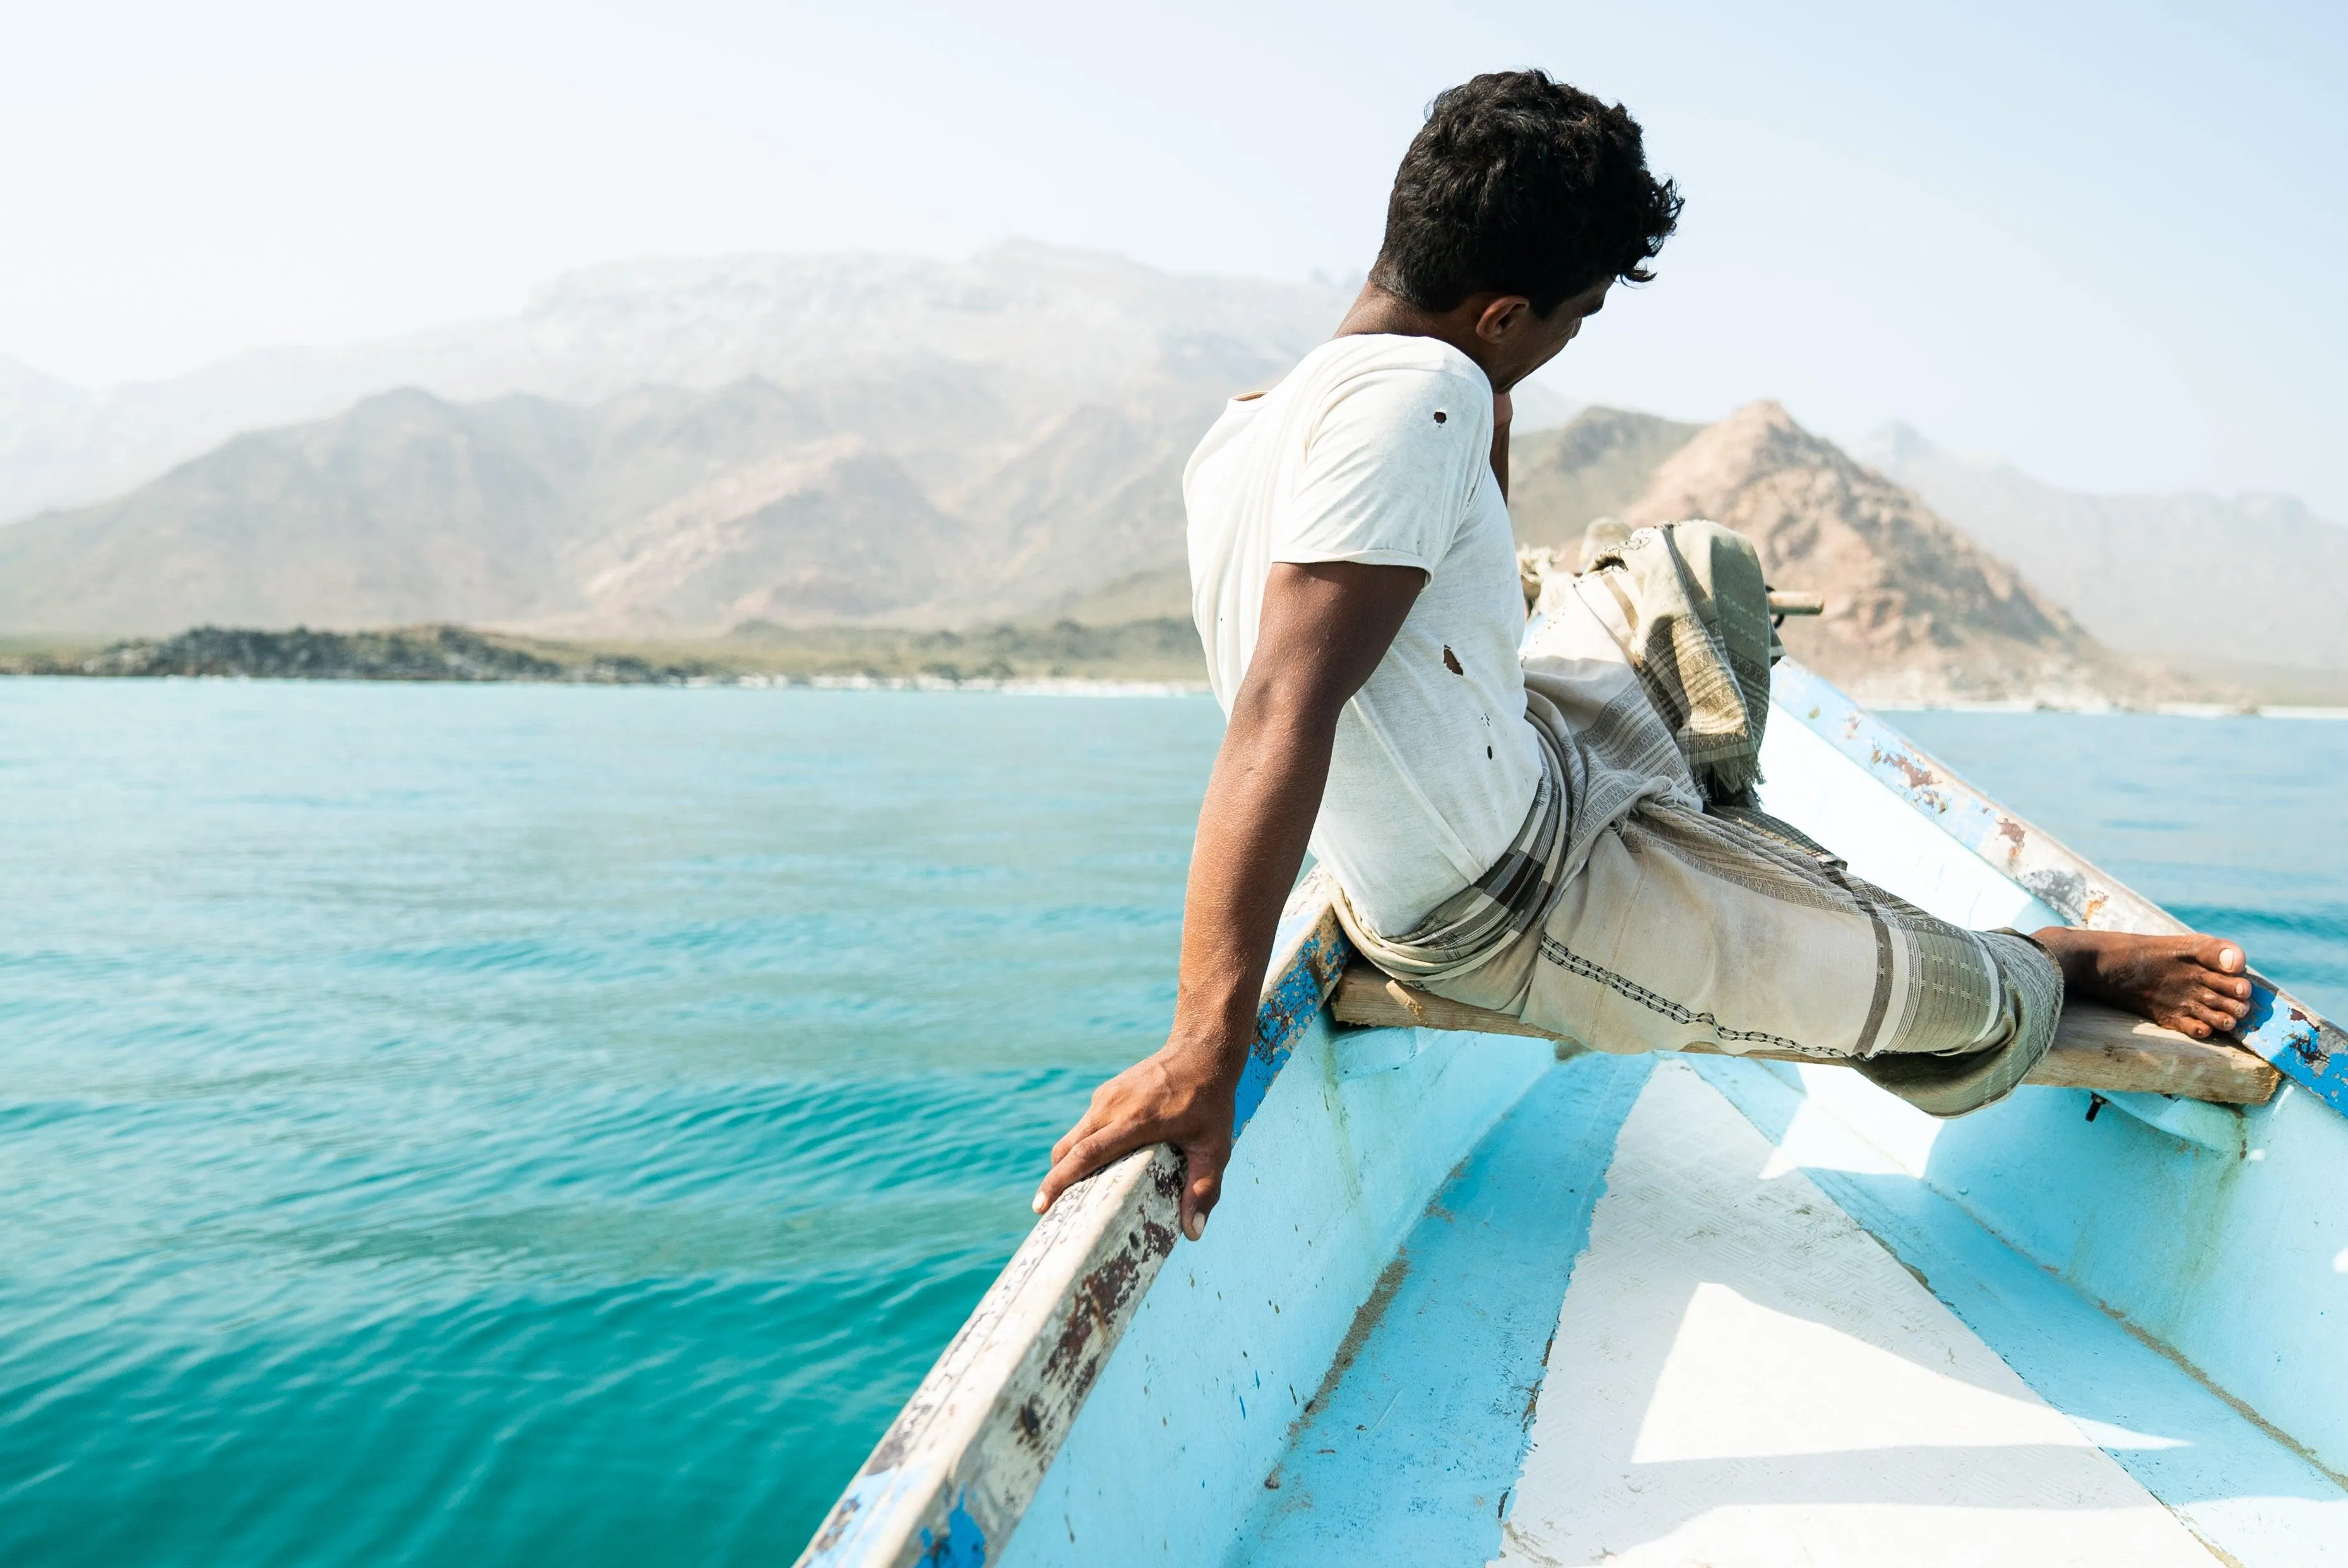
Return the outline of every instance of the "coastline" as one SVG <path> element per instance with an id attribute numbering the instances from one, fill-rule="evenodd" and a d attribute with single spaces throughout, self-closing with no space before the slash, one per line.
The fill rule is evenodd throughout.
<path id="1" fill-rule="evenodd" d="M 860 676 L 818 676 L 798 680 L 746 677 L 734 684 L 768 687 L 797 686 L 827 691 L 944 691 L 985 692 L 1026 696 L 1205 696 L 1211 691 L 1205 681 L 1164 681 L 1067 676 L 951 679 L 929 676 L 880 678 Z"/>
<path id="2" fill-rule="evenodd" d="M 1064 620 L 1045 625 L 998 625 L 961 631 L 840 627 L 789 629 L 753 623 L 721 637 L 667 641 L 567 641 L 444 624 L 348 631 L 197 627 L 161 640 L 0 640 L 0 674 L 102 679 L 207 678 L 688 686 L 724 685 L 1001 691 L 1204 690 L 1204 659 L 1189 622 L 1162 618 L 1101 627 Z"/>
<path id="3" fill-rule="evenodd" d="M 0 639 L 0 675 L 88 679 L 296 680 L 932 692 L 961 691 L 1015 695 L 1191 696 L 1208 691 L 1197 634 L 1187 620 L 1164 618 L 1102 626 L 1063 620 L 1045 625 L 1003 624 L 962 631 L 834 627 L 791 629 L 753 623 L 720 638 L 674 641 L 561 641 L 445 624 L 353 631 L 199 627 L 160 641 Z M 2310 671 L 2211 694 L 2130 702 L 2083 684 L 2022 685 L 2019 694 L 1990 697 L 1951 693 L 1952 681 L 1898 671 L 1845 684 L 1851 697 L 1877 712 L 2130 713 L 2193 718 L 2251 717 L 2316 721 L 2348 719 L 2338 681 Z"/>
<path id="4" fill-rule="evenodd" d="M 1211 692 L 1207 682 L 1086 676 L 978 677 L 836 675 L 789 676 L 756 673 L 702 673 L 641 679 L 572 679 L 519 676 L 452 680 L 345 673 L 308 675 L 233 673 L 98 675 L 75 671 L 0 670 L 0 682 L 83 681 L 257 684 L 366 684 L 609 687 L 628 686 L 682 689 L 731 689 L 779 691 L 967 692 L 1017 696 L 1124 697 L 1201 697 Z"/>
<path id="5" fill-rule="evenodd" d="M 2200 719 L 2255 718 L 2319 721 L 2348 720 L 2348 706 L 2273 703 L 2163 702 L 2138 706 L 2107 702 L 2058 702 L 2028 699 L 1920 701 L 1910 699 L 1871 701 L 1861 694 L 1854 698 L 1873 712 L 1888 714 L 1906 712 L 1957 712 L 1999 714 L 2059 713 L 2075 716 L 2139 716 Z"/>
<path id="6" fill-rule="evenodd" d="M 1031 697 L 1204 697 L 1211 691 L 1207 682 L 1094 675 L 979 676 L 695 672 L 626 678 L 504 676 L 455 680 L 347 673 L 307 675 L 220 673 L 93 674 L 79 671 L 0 669 L 0 680 L 84 680 L 227 682 L 285 682 L 604 686 L 623 685 L 693 689 L 723 688 L 781 691 L 961 692 Z M 1885 715 L 1910 712 L 1955 712 L 2015 715 L 2054 713 L 2082 717 L 2241 718 L 2326 723 L 2348 721 L 2348 705 L 2168 703 L 2143 707 L 2016 700 L 1865 701 L 1862 705 Z"/>

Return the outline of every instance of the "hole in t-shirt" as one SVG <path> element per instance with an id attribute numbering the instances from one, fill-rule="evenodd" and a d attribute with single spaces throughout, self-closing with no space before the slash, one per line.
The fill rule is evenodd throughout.
<path id="1" fill-rule="evenodd" d="M 1464 669 L 1456 655 L 1447 644 L 1443 647 L 1443 661 L 1447 669 L 1456 675 L 1464 675 Z"/>
<path id="2" fill-rule="evenodd" d="M 1487 753 L 1488 760 L 1494 759 L 1494 752 L 1493 747 L 1488 744 Z"/>
<path id="3" fill-rule="evenodd" d="M 1438 424 L 1446 423 L 1447 418 L 1447 412 L 1440 410 L 1436 410 L 1433 415 L 1434 421 Z"/>

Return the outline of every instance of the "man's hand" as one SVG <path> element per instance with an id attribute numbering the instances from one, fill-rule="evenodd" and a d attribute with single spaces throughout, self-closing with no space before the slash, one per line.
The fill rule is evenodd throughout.
<path id="1" fill-rule="evenodd" d="M 1138 1148 L 1160 1143 L 1171 1143 L 1185 1157 L 1186 1168 L 1180 1207 L 1183 1234 L 1195 1242 L 1202 1233 L 1207 1214 L 1219 1200 L 1221 1174 L 1230 1156 L 1238 1074 L 1231 1071 L 1224 1052 L 1213 1048 L 1170 1044 L 1097 1088 L 1086 1115 L 1053 1146 L 1051 1167 L 1033 1202 L 1035 1212 L 1042 1213 L 1075 1181 Z"/>
<path id="2" fill-rule="evenodd" d="M 1415 567 L 1337 562 L 1273 565 L 1267 582 L 1256 649 L 1233 705 L 1201 811 L 1187 893 L 1175 1020 L 1167 1046 L 1098 1089 L 1086 1115 L 1053 1149 L 1053 1163 L 1033 1204 L 1040 1214 L 1074 1183 L 1129 1151 L 1161 1142 L 1175 1144 L 1187 1159 L 1181 1227 L 1195 1241 L 1219 1196 L 1221 1173 L 1230 1155 L 1236 1091 L 1254 1034 L 1260 995 L 1280 912 L 1302 863 L 1324 785 L 1339 713 L 1384 656 L 1426 579 Z"/>

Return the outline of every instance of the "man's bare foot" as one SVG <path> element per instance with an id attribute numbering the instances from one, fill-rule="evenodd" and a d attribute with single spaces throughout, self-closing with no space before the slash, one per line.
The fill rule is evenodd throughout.
<path id="1" fill-rule="evenodd" d="M 2089 997 L 2199 1040 L 2232 1030 L 2248 1011 L 2251 990 L 2245 955 L 2240 945 L 2205 935 L 2156 937 L 2051 927 L 2034 935 L 2058 962 L 2069 994 Z"/>

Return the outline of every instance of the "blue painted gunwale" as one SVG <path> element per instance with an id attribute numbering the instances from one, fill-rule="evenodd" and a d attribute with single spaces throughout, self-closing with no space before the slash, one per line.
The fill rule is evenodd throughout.
<path id="1" fill-rule="evenodd" d="M 2043 830 L 2011 813 L 1814 672 L 1787 658 L 1772 671 L 1773 707 L 1793 716 L 1990 866 L 2034 895 L 2070 924 L 2087 928 L 2154 934 L 2186 933 L 2190 927 L 2096 866 Z M 2251 1011 L 2237 1039 L 2333 1108 L 2348 1114 L 2348 1034 L 2254 970 Z"/>

